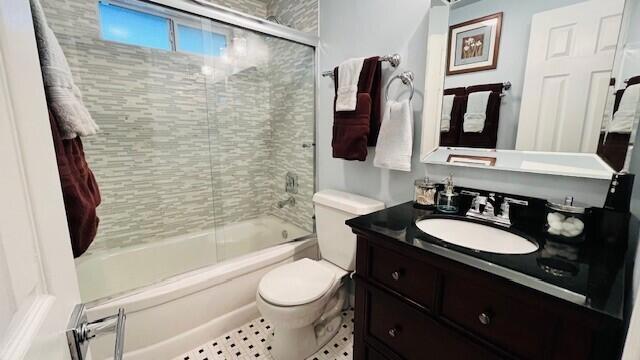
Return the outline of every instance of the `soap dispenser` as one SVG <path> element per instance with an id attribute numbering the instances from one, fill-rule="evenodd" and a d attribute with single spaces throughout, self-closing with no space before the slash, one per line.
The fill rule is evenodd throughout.
<path id="1" fill-rule="evenodd" d="M 444 180 L 444 189 L 438 193 L 437 202 L 437 210 L 444 213 L 457 213 L 458 211 L 459 194 L 454 191 L 453 174 L 451 174 Z"/>

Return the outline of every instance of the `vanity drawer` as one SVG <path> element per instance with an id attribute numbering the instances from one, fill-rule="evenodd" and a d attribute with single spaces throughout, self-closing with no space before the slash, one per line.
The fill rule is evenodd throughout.
<path id="1" fill-rule="evenodd" d="M 403 255 L 392 250 L 376 246 L 369 246 L 369 277 L 392 290 L 429 309 L 433 308 L 437 285 L 437 272 L 434 268 L 425 263 Z"/>
<path id="2" fill-rule="evenodd" d="M 369 346 L 365 346 L 365 360 L 388 360 L 388 359 L 373 349 Z"/>
<path id="3" fill-rule="evenodd" d="M 367 334 L 382 343 L 400 357 L 407 360 L 442 359 L 463 359 L 467 360 L 482 359 L 497 359 L 498 357 L 454 331 L 442 326 L 428 315 L 391 296 L 375 291 L 372 295 L 369 291 L 368 298 L 369 313 Z"/>
<path id="4" fill-rule="evenodd" d="M 448 319 L 466 329 L 505 349 L 510 352 L 528 359 L 545 359 L 550 350 L 549 346 L 552 342 L 549 335 L 553 333 L 555 327 L 558 322 L 556 316 L 541 308 L 535 301 L 527 302 L 491 287 L 485 282 L 480 282 L 476 279 L 468 279 L 464 277 L 448 274 L 443 281 L 442 317 Z"/>

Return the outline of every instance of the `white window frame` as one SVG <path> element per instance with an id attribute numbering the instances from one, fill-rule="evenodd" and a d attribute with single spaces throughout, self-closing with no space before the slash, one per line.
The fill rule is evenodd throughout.
<path id="1" fill-rule="evenodd" d="M 138 0 L 99 0 L 96 4 L 104 4 L 116 6 L 135 11 L 167 19 L 169 23 L 169 31 L 168 35 L 171 49 L 169 51 L 215 58 L 220 56 L 215 56 L 178 50 L 179 44 L 178 25 L 182 25 L 225 36 L 227 48 L 230 48 L 232 44 L 232 29 L 226 26 L 216 24 L 213 20 L 207 18 L 203 18 L 168 9 L 158 5 L 149 4 Z M 115 43 L 131 46 L 143 47 L 143 46 L 117 42 Z M 99 34 L 99 38 L 104 41 L 110 41 L 102 38 L 102 34 Z M 98 8 L 97 20 L 101 21 Z M 161 51 L 167 51 L 160 49 L 155 49 Z"/>

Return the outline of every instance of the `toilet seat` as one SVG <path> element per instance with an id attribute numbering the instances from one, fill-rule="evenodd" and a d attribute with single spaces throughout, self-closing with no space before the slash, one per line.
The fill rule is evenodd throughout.
<path id="1" fill-rule="evenodd" d="M 297 306 L 311 303 L 319 299 L 335 286 L 339 274 L 330 267 L 319 262 L 306 258 L 287 264 L 281 266 L 267 273 L 261 280 L 258 287 L 258 294 L 266 301 L 277 306 Z"/>

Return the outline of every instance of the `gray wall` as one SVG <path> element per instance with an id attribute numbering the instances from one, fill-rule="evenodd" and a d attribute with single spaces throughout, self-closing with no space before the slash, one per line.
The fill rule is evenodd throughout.
<path id="1" fill-rule="evenodd" d="M 471 73 L 447 76 L 445 80 L 445 88 L 458 87 L 464 87 L 473 85 L 511 81 L 512 87 L 503 98 L 500 111 L 500 122 L 497 145 L 497 149 L 514 149 L 515 145 L 523 84 L 527 57 L 531 23 L 531 17 L 535 14 L 547 10 L 573 4 L 585 0 L 530 0 L 522 1 L 500 0 L 484 0 L 456 8 L 450 12 L 449 24 L 453 25 L 502 11 L 503 17 L 498 65 L 496 69 Z"/>
<path id="2" fill-rule="evenodd" d="M 546 198 L 573 195 L 578 200 L 595 205 L 602 205 L 606 194 L 608 181 L 466 168 L 460 168 L 426 165 L 419 162 L 419 149 L 423 100 L 424 78 L 429 0 L 406 0 L 401 2 L 380 0 L 354 0 L 346 2 L 338 0 L 326 0 L 320 3 L 320 35 L 321 41 L 319 70 L 330 69 L 349 57 L 386 54 L 397 52 L 404 56 L 401 68 L 414 71 L 416 75 L 416 95 L 413 100 L 415 124 L 414 139 L 414 150 L 411 173 L 384 170 L 373 167 L 372 162 L 374 149 L 370 147 L 370 153 L 365 163 L 333 159 L 331 154 L 333 85 L 330 79 L 320 77 L 319 88 L 317 132 L 319 188 L 323 189 L 330 188 L 352 192 L 382 200 L 389 206 L 411 200 L 413 196 L 413 180 L 428 175 L 439 181 L 450 172 L 454 173 L 456 181 L 462 185 Z M 391 72 L 386 64 L 383 73 L 385 84 Z"/>
<path id="3" fill-rule="evenodd" d="M 416 134 L 419 134 L 425 73 L 427 15 L 430 4 L 429 0 L 407 0 L 399 1 L 377 0 L 323 0 L 320 4 L 320 26 L 319 71 L 329 70 L 346 59 L 352 57 L 400 53 L 403 59 L 399 70 L 413 70 L 416 76 L 416 93 L 413 99 L 414 115 Z M 383 200 L 389 205 L 405 201 L 412 198 L 414 179 L 424 176 L 424 167 L 418 162 L 419 138 L 414 136 L 414 154 L 411 173 L 378 169 L 372 165 L 374 148 L 369 148 L 369 155 L 365 162 L 347 161 L 332 158 L 331 145 L 333 116 L 332 111 L 334 93 L 332 79 L 320 77 L 319 88 L 317 129 L 319 189 L 330 188 L 344 190 Z M 393 72 L 386 62 L 383 66 L 383 84 Z"/>

